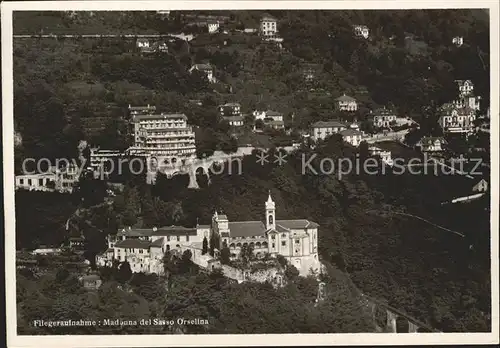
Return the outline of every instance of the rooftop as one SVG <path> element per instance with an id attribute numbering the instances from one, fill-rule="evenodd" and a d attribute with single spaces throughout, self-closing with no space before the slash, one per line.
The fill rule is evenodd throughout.
<path id="1" fill-rule="evenodd" d="M 396 116 L 395 112 L 393 110 L 382 107 L 383 108 L 379 108 L 375 110 L 374 109 L 373 115 L 376 116 Z"/>
<path id="2" fill-rule="evenodd" d="M 192 235 L 196 235 L 196 229 L 195 227 L 171 226 L 158 227 L 148 228 L 128 228 L 119 230 L 117 234 L 118 236 L 139 237 L 159 236 L 180 235 L 185 235 L 187 234 Z"/>
<path id="3" fill-rule="evenodd" d="M 349 102 L 356 101 L 356 99 L 352 97 L 348 96 L 344 94 L 344 95 L 341 96 L 335 99 L 336 101 L 340 101 Z"/>
<path id="4" fill-rule="evenodd" d="M 283 114 L 279 112 L 270 110 L 267 110 L 266 112 L 266 116 L 270 117 L 275 116 L 283 116 Z"/>
<path id="5" fill-rule="evenodd" d="M 180 119 L 187 120 L 187 116 L 184 114 L 162 114 L 158 115 L 135 115 L 133 118 L 133 122 L 135 122 L 143 120 L 153 120 L 172 119 Z"/>
<path id="6" fill-rule="evenodd" d="M 128 109 L 132 111 L 149 110 L 156 110 L 156 106 L 152 105 L 142 106 L 133 106 L 129 105 Z"/>
<path id="7" fill-rule="evenodd" d="M 244 237 L 257 236 L 261 236 L 265 235 L 266 229 L 264 223 L 260 221 L 244 221 L 240 222 L 229 222 L 229 226 L 230 232 L 231 237 Z"/>
<path id="8" fill-rule="evenodd" d="M 191 69 L 202 70 L 206 71 L 210 70 L 211 72 L 212 68 L 210 64 L 206 64 L 202 63 L 203 64 L 197 64 L 193 65 Z"/>
<path id="9" fill-rule="evenodd" d="M 90 274 L 92 275 L 86 275 L 81 277 L 82 281 L 92 281 L 101 280 L 101 279 L 98 275 L 94 274 Z"/>
<path id="10" fill-rule="evenodd" d="M 472 81 L 470 80 L 455 80 L 455 81 L 459 86 L 463 86 L 465 83 L 470 84 L 472 84 Z"/>
<path id="11" fill-rule="evenodd" d="M 312 228 L 316 228 L 319 226 L 317 223 L 310 221 L 306 219 L 295 219 L 293 220 L 276 220 L 276 225 L 279 226 L 283 227 L 287 229 L 301 229 Z"/>
<path id="12" fill-rule="evenodd" d="M 129 228 L 131 227 L 123 229 L 122 229 L 117 232 L 118 237 L 119 236 L 123 236 L 123 235 L 131 237 L 150 236 L 152 233 L 152 229 L 146 229 L 142 228 L 140 229 L 134 228 Z"/>
<path id="13" fill-rule="evenodd" d="M 363 133 L 355 129 L 350 128 L 345 130 L 344 130 L 339 133 L 343 136 L 363 135 Z"/>
<path id="14" fill-rule="evenodd" d="M 421 144 L 426 145 L 431 145 L 438 141 L 439 141 L 444 144 L 445 143 L 446 143 L 445 139 L 442 137 L 423 137 L 420 141 Z"/>
<path id="15" fill-rule="evenodd" d="M 265 15 L 261 18 L 261 21 L 276 21 L 278 20 L 274 17 L 270 15 L 267 14 Z"/>
<path id="16" fill-rule="evenodd" d="M 456 107 L 457 106 L 452 103 L 445 103 L 440 107 L 438 111 L 440 115 L 444 115 L 445 116 L 449 115 L 454 111 L 456 110 L 458 115 L 461 116 L 466 116 L 470 115 L 474 113 L 474 110 L 468 107 L 464 107 L 460 108 Z"/>
<path id="17" fill-rule="evenodd" d="M 224 120 L 231 121 L 244 121 L 244 116 L 239 115 L 241 116 L 223 116 Z"/>
<path id="18" fill-rule="evenodd" d="M 239 103 L 235 102 L 228 102 L 230 103 L 226 103 L 222 105 L 219 106 L 221 107 L 240 107 L 241 105 Z"/>

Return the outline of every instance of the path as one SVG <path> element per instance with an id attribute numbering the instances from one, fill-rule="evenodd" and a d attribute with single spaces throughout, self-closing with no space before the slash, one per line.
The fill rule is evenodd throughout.
<path id="1" fill-rule="evenodd" d="M 43 35 L 37 34 L 27 35 L 24 34 L 20 35 L 13 35 L 13 37 L 18 39 L 37 38 L 51 38 L 55 39 L 64 38 L 168 38 L 173 37 L 181 39 L 186 41 L 190 41 L 196 37 L 194 35 L 174 34 L 41 34 Z"/>
<path id="2" fill-rule="evenodd" d="M 430 221 L 419 216 L 401 212 L 390 211 L 372 210 L 368 210 L 370 211 L 366 211 L 366 213 L 372 213 L 376 212 L 381 213 L 386 213 L 399 215 L 406 216 L 418 219 L 427 223 L 439 229 L 449 232 L 453 233 L 461 237 L 465 237 L 465 235 L 461 233 L 444 227 L 436 224 Z"/>

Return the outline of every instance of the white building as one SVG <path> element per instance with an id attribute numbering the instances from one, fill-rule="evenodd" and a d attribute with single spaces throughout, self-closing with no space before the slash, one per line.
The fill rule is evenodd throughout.
<path id="1" fill-rule="evenodd" d="M 347 129 L 347 126 L 345 124 L 338 121 L 318 121 L 311 126 L 311 132 L 312 136 L 311 137 L 314 141 L 323 140 L 333 134 L 339 133 L 342 131 Z"/>
<path id="2" fill-rule="evenodd" d="M 197 264 L 206 264 L 206 268 L 210 268 L 215 260 L 207 255 L 201 255 L 201 248 L 204 238 L 218 237 L 220 244 L 215 249 L 228 248 L 232 258 L 236 258 L 244 247 L 251 247 L 258 258 L 267 254 L 273 256 L 282 255 L 293 265 L 298 269 L 301 275 L 306 276 L 312 271 L 318 272 L 321 265 L 318 258 L 318 224 L 305 219 L 283 220 L 276 220 L 276 206 L 270 195 L 265 203 L 265 224 L 261 221 L 248 221 L 230 222 L 226 215 L 215 212 L 212 218 L 211 225 L 199 225 L 193 228 L 174 226 L 157 228 L 141 229 L 126 228 L 118 231 L 116 235 L 108 235 L 108 249 L 102 254 L 97 256 L 97 265 L 102 266 L 112 264 L 113 260 L 129 262 L 132 272 L 141 272 L 163 274 L 163 258 L 167 251 L 179 253 L 185 250 L 190 250 Z"/>
<path id="3" fill-rule="evenodd" d="M 219 105 L 219 112 L 221 116 L 240 116 L 241 114 L 241 105 L 238 103 L 225 103 L 227 104 Z"/>
<path id="4" fill-rule="evenodd" d="M 212 66 L 209 64 L 196 64 L 192 66 L 189 71 L 191 73 L 196 70 L 199 71 L 203 72 L 206 76 L 208 80 L 210 83 L 214 83 L 216 82 L 216 78 L 214 77 L 213 70 Z"/>
<path id="5" fill-rule="evenodd" d="M 460 97 L 463 97 L 468 96 L 472 94 L 474 90 L 474 86 L 471 80 L 455 80 L 455 81 L 458 85 L 459 90 L 460 94 Z"/>
<path id="6" fill-rule="evenodd" d="M 218 21 L 208 21 L 207 24 L 208 28 L 208 32 L 211 33 L 216 33 L 218 31 L 220 26 Z"/>
<path id="7" fill-rule="evenodd" d="M 452 39 L 452 43 L 458 47 L 462 46 L 464 42 L 464 40 L 462 36 L 456 36 Z"/>
<path id="8" fill-rule="evenodd" d="M 438 109 L 439 117 L 438 122 L 442 129 L 444 133 L 471 133 L 474 129 L 475 111 L 467 107 L 457 108 L 454 104 L 450 103 L 446 103 Z"/>
<path id="9" fill-rule="evenodd" d="M 416 144 L 417 148 L 418 146 L 422 152 L 440 152 L 444 150 L 443 145 L 447 144 L 446 143 L 445 139 L 441 137 L 424 137 Z"/>
<path id="10" fill-rule="evenodd" d="M 467 95 L 469 96 L 463 96 L 453 102 L 454 106 L 458 108 L 468 108 L 477 111 L 481 110 L 480 109 L 480 103 L 481 97 L 479 96 Z"/>
<path id="11" fill-rule="evenodd" d="M 78 182 L 80 174 L 80 168 L 72 163 L 63 168 L 57 168 L 54 166 L 50 167 L 45 173 L 34 173 L 19 175 L 15 175 L 15 189 L 22 189 L 31 191 L 60 192 L 72 192 L 76 183 Z"/>
<path id="12" fill-rule="evenodd" d="M 244 125 L 244 116 L 240 115 L 238 116 L 223 116 L 223 119 L 228 122 L 230 126 L 236 127 L 240 127 Z"/>
<path id="13" fill-rule="evenodd" d="M 139 38 L 136 40 L 136 44 L 137 48 L 142 49 L 146 48 L 150 48 L 150 43 L 148 39 L 144 38 Z"/>
<path id="14" fill-rule="evenodd" d="M 340 131 L 339 133 L 342 137 L 344 142 L 346 142 L 356 147 L 361 143 L 361 140 L 363 136 L 363 133 L 358 130 L 351 128 Z"/>
<path id="15" fill-rule="evenodd" d="M 379 156 L 382 160 L 385 163 L 392 166 L 393 162 L 390 151 L 382 150 L 382 149 L 375 146 L 372 146 L 368 148 L 370 155 L 375 156 Z"/>
<path id="16" fill-rule="evenodd" d="M 488 189 L 488 183 L 485 179 L 481 179 L 478 183 L 473 186 L 472 191 L 475 192 L 486 192 Z"/>
<path id="17" fill-rule="evenodd" d="M 378 109 L 373 112 L 373 123 L 375 127 L 390 127 L 391 125 L 396 123 L 397 117 L 395 113 L 391 110 L 387 109 L 384 107 Z"/>
<path id="18" fill-rule="evenodd" d="M 265 127 L 267 127 L 275 129 L 282 129 L 285 127 L 284 122 L 284 117 L 282 113 L 270 110 L 266 110 L 268 111 L 254 111 L 253 114 L 256 120 L 260 120 L 263 121 Z"/>
<path id="19" fill-rule="evenodd" d="M 154 114 L 156 111 L 156 106 L 149 105 L 149 104 L 146 106 L 132 106 L 129 104 L 128 108 L 130 116 L 140 115 L 149 114 Z"/>
<path id="20" fill-rule="evenodd" d="M 116 235 L 108 235 L 108 249 L 96 258 L 98 265 L 103 266 L 111 264 L 114 259 L 120 262 L 128 261 L 130 265 L 132 272 L 136 273 L 138 272 L 163 274 L 163 257 L 167 251 L 182 251 L 181 246 L 185 248 L 193 243 L 201 243 L 205 237 L 209 238 L 210 227 L 206 225 L 199 225 L 193 228 L 188 228 L 180 226 L 173 226 L 157 228 L 156 227 L 143 229 L 127 228 L 119 230 Z"/>
<path id="21" fill-rule="evenodd" d="M 355 36 L 359 37 L 363 37 L 364 39 L 368 39 L 369 35 L 369 28 L 365 25 L 354 25 L 353 28 Z"/>
<path id="22" fill-rule="evenodd" d="M 217 234 L 221 242 L 221 248 L 225 245 L 229 247 L 232 257 L 236 257 L 240 253 L 242 248 L 246 246 L 253 248 L 254 252 L 257 256 L 268 253 L 272 256 L 282 255 L 293 265 L 298 269 L 300 274 L 304 276 L 308 275 L 311 269 L 317 272 L 320 268 L 318 257 L 318 224 L 305 219 L 285 220 L 277 220 L 275 203 L 269 195 L 265 205 L 265 224 L 261 221 L 248 221 L 230 222 L 226 215 L 215 213 L 212 219 L 211 233 Z"/>
<path id="23" fill-rule="evenodd" d="M 277 19 L 271 16 L 267 15 L 263 17 L 262 17 L 260 21 L 260 32 L 262 36 L 267 37 L 276 37 L 278 30 L 277 23 Z"/>
<path id="24" fill-rule="evenodd" d="M 195 134 L 191 126 L 188 125 L 187 118 L 184 114 L 161 114 L 159 115 L 140 115 L 134 116 L 132 120 L 134 127 L 134 145 L 128 149 L 129 154 L 134 155 L 150 156 L 151 157 L 157 156 L 161 157 L 165 156 L 180 157 L 192 157 L 196 151 L 195 144 Z"/>
<path id="25" fill-rule="evenodd" d="M 44 248 L 39 248 L 32 251 L 31 253 L 34 255 L 50 255 L 62 253 L 60 248 L 48 248 L 42 247 Z"/>
<path id="26" fill-rule="evenodd" d="M 264 111 L 257 111 L 257 110 L 253 112 L 253 116 L 254 116 L 256 120 L 265 120 L 266 118 L 270 119 L 269 118 L 275 121 L 283 121 L 283 115 L 282 113 L 270 110 Z"/>
<path id="27" fill-rule="evenodd" d="M 348 111 L 352 112 L 353 111 L 357 111 L 358 107 L 358 105 L 356 99 L 346 95 L 347 94 L 343 94 L 343 95 L 335 99 L 338 109 L 342 111 Z"/>

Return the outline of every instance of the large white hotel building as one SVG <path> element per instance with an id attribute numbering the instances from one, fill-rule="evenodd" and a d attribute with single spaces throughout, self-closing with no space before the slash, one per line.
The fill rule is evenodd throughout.
<path id="1" fill-rule="evenodd" d="M 138 115 L 134 115 L 132 119 L 134 134 L 134 145 L 128 149 L 129 154 L 134 155 L 141 155 L 149 157 L 166 157 L 170 156 L 175 157 L 190 157 L 194 155 L 196 150 L 195 143 L 195 134 L 191 126 L 188 125 L 186 115 L 182 114 L 162 114 L 156 115 L 148 114 Z"/>

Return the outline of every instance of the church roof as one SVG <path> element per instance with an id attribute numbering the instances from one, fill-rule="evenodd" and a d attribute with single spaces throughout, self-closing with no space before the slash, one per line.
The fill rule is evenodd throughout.
<path id="1" fill-rule="evenodd" d="M 319 226 L 317 223 L 304 219 L 298 219 L 294 220 L 276 220 L 276 225 L 279 226 L 283 227 L 287 229 L 301 229 L 312 228 L 316 228 Z"/>
<path id="2" fill-rule="evenodd" d="M 229 228 L 231 237 L 243 237 L 258 236 L 265 235 L 266 229 L 264 223 L 260 221 L 244 221 L 240 222 L 229 222 Z"/>

